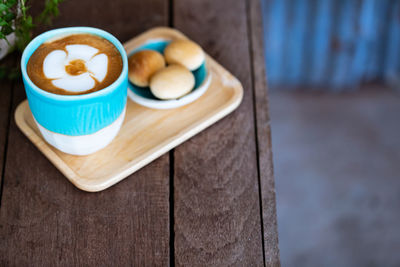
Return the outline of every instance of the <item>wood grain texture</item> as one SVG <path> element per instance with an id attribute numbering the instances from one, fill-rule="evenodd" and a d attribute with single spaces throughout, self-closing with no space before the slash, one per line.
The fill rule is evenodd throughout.
<path id="1" fill-rule="evenodd" d="M 163 156 L 122 182 L 106 191 L 98 193 L 88 193 L 80 191 L 67 181 L 63 176 L 20 131 L 12 119 L 9 136 L 0 219 L 0 266 L 165 266 L 169 264 L 169 160 L 168 155 Z M 62 5 L 61 16 L 56 22 L 55 27 L 74 25 L 87 25 L 105 28 L 123 41 L 144 30 L 148 26 L 154 26 L 167 22 L 167 9 L 166 1 L 86 1 L 80 0 L 84 10 L 79 10 L 75 1 L 65 1 Z M 13 103 L 13 109 L 26 97 L 21 82 L 15 88 Z"/>
<path id="2" fill-rule="evenodd" d="M 211 84 L 205 93 L 194 102 L 179 108 L 167 110 L 157 110 L 143 107 L 128 99 L 125 119 L 120 131 L 114 140 L 105 148 L 93 154 L 86 156 L 75 156 L 64 153 L 47 144 L 42 137 L 29 109 L 27 100 L 20 104 L 15 114 L 15 119 L 18 126 L 35 145 L 74 185 L 83 190 L 92 192 L 104 190 L 125 178 L 147 164 L 211 125 L 234 110 L 239 104 L 242 98 L 243 90 L 239 81 L 207 55 L 207 67 L 211 76 Z M 187 38 L 177 31 L 163 26 L 148 31 L 129 41 L 124 45 L 127 53 L 139 47 L 150 40 L 163 38 L 169 40 Z"/>
<path id="3" fill-rule="evenodd" d="M 174 0 L 174 26 L 196 41 L 212 56 L 235 75 L 242 82 L 244 89 L 244 97 L 241 106 L 229 116 L 175 149 L 174 205 L 175 231 L 175 262 L 177 266 L 263 266 L 263 254 L 256 151 L 250 59 L 247 27 L 246 1 Z"/>
<path id="4" fill-rule="evenodd" d="M 263 46 L 263 36 L 261 6 L 260 0 L 248 0 L 248 17 L 249 21 L 248 25 L 250 30 L 251 51 L 253 75 L 254 99 L 257 130 L 257 138 L 259 165 L 259 174 L 261 193 L 263 224 L 264 244 L 265 262 L 266 266 L 280 266 L 279 256 L 278 239 L 276 211 L 275 189 L 272 158 L 272 154 L 271 135 L 267 89 L 265 65 Z"/>
<path id="5" fill-rule="evenodd" d="M 169 17 L 168 12 L 169 4 L 169 0 L 118 0 L 114 1 L 96 0 L 80 0 L 78 1 L 63 1 L 60 5 L 60 16 L 56 19 L 51 27 L 54 28 L 78 26 L 88 26 L 100 28 L 113 34 L 123 43 L 135 36 L 151 28 L 158 26 L 168 26 Z M 38 30 L 37 34 L 49 28 L 43 27 Z M 34 7 L 38 7 L 36 4 Z"/>
<path id="6" fill-rule="evenodd" d="M 8 80 L 0 81 L 0 186 L 2 182 L 3 176 L 3 172 L 6 148 L 7 146 L 7 140 L 8 136 L 7 136 L 9 124 L 11 116 L 10 112 L 11 98 L 13 83 Z M 15 59 L 15 57 L 12 58 L 8 57 L 3 60 L 2 64 L 11 64 Z M 1 185 L 0 187 L 0 191 L 2 190 Z M 1 204 L 1 199 L 0 200 L 0 206 Z M 0 196 L 1 197 L 1 191 Z"/>

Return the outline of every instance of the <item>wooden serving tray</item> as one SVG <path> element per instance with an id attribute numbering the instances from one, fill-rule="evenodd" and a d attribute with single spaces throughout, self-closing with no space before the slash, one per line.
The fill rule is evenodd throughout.
<path id="1" fill-rule="evenodd" d="M 208 68 L 212 75 L 211 85 L 206 92 L 196 101 L 180 108 L 168 110 L 157 110 L 144 107 L 137 104 L 128 99 L 126 115 L 125 120 L 116 138 L 105 148 L 93 154 L 86 156 L 75 156 L 64 153 L 51 146 L 44 141 L 33 119 L 27 100 L 23 101 L 17 108 L 15 112 L 15 119 L 18 126 L 21 130 L 44 155 L 76 186 L 82 190 L 92 192 L 104 190 L 120 181 L 152 161 L 224 117 L 238 107 L 243 95 L 243 88 L 239 81 L 209 56 L 206 57 Z M 124 44 L 128 53 L 150 39 L 165 38 L 187 38 L 181 32 L 168 28 L 155 28 L 140 35 Z"/>

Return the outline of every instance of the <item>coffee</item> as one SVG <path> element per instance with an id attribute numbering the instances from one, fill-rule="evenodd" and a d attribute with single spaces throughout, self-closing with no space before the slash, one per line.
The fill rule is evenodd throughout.
<path id="1" fill-rule="evenodd" d="M 91 93 L 105 88 L 117 80 L 122 71 L 123 62 L 120 54 L 114 45 L 104 38 L 90 34 L 74 34 L 51 40 L 46 42 L 39 46 L 31 56 L 27 65 L 27 73 L 32 82 L 41 89 L 52 93 L 64 95 L 75 95 Z"/>

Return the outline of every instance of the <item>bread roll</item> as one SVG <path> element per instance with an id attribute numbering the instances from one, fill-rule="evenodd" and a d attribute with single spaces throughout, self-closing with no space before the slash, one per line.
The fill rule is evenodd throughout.
<path id="1" fill-rule="evenodd" d="M 152 50 L 143 50 L 136 53 L 129 57 L 128 62 L 128 69 L 129 67 L 128 76 L 130 81 L 134 84 L 138 86 L 143 87 L 149 86 L 150 77 L 156 72 L 161 69 L 165 67 L 165 61 L 163 56 L 159 52 Z"/>
<path id="2" fill-rule="evenodd" d="M 162 69 L 157 72 L 151 77 L 150 84 L 150 88 L 153 95 L 160 99 L 166 100 L 169 99 L 175 99 L 183 96 L 190 92 L 193 88 L 195 84 L 195 79 L 193 74 L 187 69 L 180 65 L 174 64 Z"/>
<path id="3" fill-rule="evenodd" d="M 180 64 L 184 66 L 190 70 L 194 70 L 201 66 L 205 59 L 205 55 L 204 52 L 200 46 L 192 41 L 188 40 L 180 40 L 182 39 L 173 41 L 165 48 L 164 53 L 165 59 L 168 64 Z"/>

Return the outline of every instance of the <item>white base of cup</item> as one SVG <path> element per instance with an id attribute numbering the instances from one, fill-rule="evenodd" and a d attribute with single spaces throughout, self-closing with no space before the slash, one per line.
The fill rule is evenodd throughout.
<path id="1" fill-rule="evenodd" d="M 62 152 L 74 155 L 88 155 L 93 153 L 107 146 L 115 137 L 119 131 L 124 120 L 126 109 L 126 107 L 121 115 L 111 124 L 100 130 L 92 134 L 86 135 L 76 136 L 72 136 L 55 133 L 46 129 L 42 126 L 35 120 L 36 123 L 43 137 L 48 143 Z"/>

